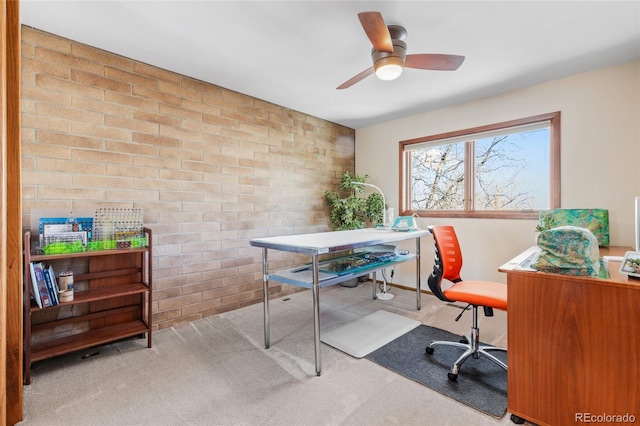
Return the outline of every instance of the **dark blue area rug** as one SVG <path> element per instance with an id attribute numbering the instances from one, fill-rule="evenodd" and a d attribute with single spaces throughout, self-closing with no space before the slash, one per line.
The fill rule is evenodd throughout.
<path id="1" fill-rule="evenodd" d="M 436 340 L 460 341 L 461 336 L 439 329 L 424 325 L 421 325 L 366 356 L 366 358 L 399 374 L 493 417 L 502 418 L 507 411 L 507 372 L 483 356 L 478 359 L 470 358 L 462 365 L 457 382 L 450 381 L 447 376 L 449 369 L 463 352 L 459 347 L 437 346 L 433 354 L 426 354 L 425 349 L 429 342 Z M 491 353 L 506 363 L 507 352 L 495 351 Z"/>

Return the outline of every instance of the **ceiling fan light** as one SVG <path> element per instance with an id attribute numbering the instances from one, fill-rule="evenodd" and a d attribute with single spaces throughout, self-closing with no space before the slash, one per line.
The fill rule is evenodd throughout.
<path id="1" fill-rule="evenodd" d="M 397 78 L 401 75 L 403 68 L 403 62 L 401 58 L 393 56 L 390 56 L 379 59 L 374 65 L 376 76 L 381 80 L 393 80 Z"/>

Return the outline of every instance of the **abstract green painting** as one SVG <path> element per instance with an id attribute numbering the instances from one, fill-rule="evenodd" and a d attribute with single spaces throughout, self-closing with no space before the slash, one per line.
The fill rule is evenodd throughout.
<path id="1" fill-rule="evenodd" d="M 550 213 L 553 220 L 553 227 L 570 225 L 589 229 L 597 238 L 599 246 L 604 247 L 609 246 L 609 217 L 607 209 L 554 209 L 556 210 L 540 212 L 540 219 L 541 223 L 544 216 Z"/>

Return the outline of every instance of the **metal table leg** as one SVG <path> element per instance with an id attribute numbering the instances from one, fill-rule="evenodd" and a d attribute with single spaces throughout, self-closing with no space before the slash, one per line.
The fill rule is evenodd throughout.
<path id="1" fill-rule="evenodd" d="M 377 278 L 375 270 L 372 274 L 372 296 L 374 300 L 377 299 L 377 293 L 376 289 L 377 285 Z"/>
<path id="2" fill-rule="evenodd" d="M 319 266 L 318 255 L 312 255 L 313 275 L 313 282 L 312 291 L 314 315 L 314 327 L 315 349 L 315 367 L 317 376 L 321 376 L 321 355 L 320 350 L 321 346 L 320 337 L 319 310 Z"/>
<path id="3" fill-rule="evenodd" d="M 419 236 L 416 240 L 416 260 L 415 258 L 416 266 L 416 296 L 417 310 L 421 310 L 421 279 L 420 256 L 420 239 Z"/>
<path id="4" fill-rule="evenodd" d="M 264 332 L 265 348 L 269 349 L 270 345 L 270 326 L 269 303 L 269 298 L 268 289 L 269 285 L 268 274 L 268 259 L 267 248 L 262 248 L 262 258 L 263 280 L 263 290 L 264 328 Z"/>

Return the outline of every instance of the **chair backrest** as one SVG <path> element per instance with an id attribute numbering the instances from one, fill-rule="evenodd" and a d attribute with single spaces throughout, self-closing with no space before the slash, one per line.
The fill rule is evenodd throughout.
<path id="1" fill-rule="evenodd" d="M 429 226 L 428 228 L 434 237 L 435 245 L 435 255 L 433 272 L 428 280 L 429 287 L 433 294 L 440 299 L 446 301 L 451 301 L 444 296 L 441 286 L 443 278 L 453 283 L 461 281 L 460 275 L 460 271 L 462 267 L 462 256 L 457 237 L 453 226 Z"/>

